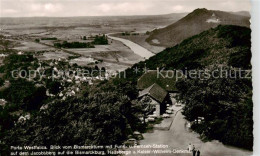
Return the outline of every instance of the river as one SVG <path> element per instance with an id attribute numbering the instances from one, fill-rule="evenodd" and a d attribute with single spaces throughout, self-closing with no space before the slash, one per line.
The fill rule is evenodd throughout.
<path id="1" fill-rule="evenodd" d="M 150 57 L 155 55 L 155 54 L 141 46 L 129 40 L 125 39 L 112 36 L 111 36 L 108 34 L 107 33 L 108 38 L 119 41 L 126 45 L 128 47 L 136 54 L 144 58 L 145 59 L 151 58 Z"/>

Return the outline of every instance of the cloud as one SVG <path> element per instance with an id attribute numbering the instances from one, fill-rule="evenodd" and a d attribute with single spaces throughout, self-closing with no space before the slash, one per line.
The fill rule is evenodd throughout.
<path id="1" fill-rule="evenodd" d="M 184 11 L 184 7 L 180 5 L 175 5 L 177 6 L 173 6 L 172 9 L 174 12 L 183 12 Z"/>
<path id="2" fill-rule="evenodd" d="M 44 10 L 47 12 L 59 12 L 63 10 L 61 5 L 60 4 L 56 4 L 48 3 L 46 4 L 44 4 Z"/>

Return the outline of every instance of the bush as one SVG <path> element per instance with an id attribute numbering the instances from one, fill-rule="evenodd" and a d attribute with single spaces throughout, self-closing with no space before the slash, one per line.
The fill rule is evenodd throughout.
<path id="1" fill-rule="evenodd" d="M 94 45 L 92 43 L 88 43 L 82 42 L 84 43 L 78 42 L 69 42 L 65 41 L 62 43 L 54 43 L 54 46 L 58 48 L 94 48 Z"/>
<path id="2" fill-rule="evenodd" d="M 45 38 L 41 38 L 41 40 L 57 40 L 57 38 L 55 37 L 49 37 Z"/>
<path id="3" fill-rule="evenodd" d="M 106 36 L 104 35 L 102 36 L 95 36 L 95 38 L 93 42 L 91 42 L 95 45 L 107 45 L 108 44 L 108 40 Z"/>

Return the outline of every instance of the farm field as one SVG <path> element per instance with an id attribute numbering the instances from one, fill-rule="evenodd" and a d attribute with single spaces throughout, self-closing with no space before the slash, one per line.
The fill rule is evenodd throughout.
<path id="1" fill-rule="evenodd" d="M 40 44 L 36 43 L 32 41 L 20 41 L 20 45 L 16 46 L 18 47 L 12 48 L 14 49 L 24 51 L 39 51 L 50 50 L 54 50 L 55 48 Z"/>
<path id="2" fill-rule="evenodd" d="M 47 52 L 39 56 L 42 59 L 46 60 L 50 59 L 67 58 L 74 53 L 83 56 L 79 59 L 70 60 L 72 64 L 73 62 L 81 66 L 87 66 L 92 63 L 88 61 L 89 57 L 95 60 L 99 60 L 98 66 L 101 67 L 105 66 L 106 68 L 116 70 L 118 69 L 123 70 L 145 59 L 136 54 L 128 47 L 119 41 L 108 39 L 108 45 L 95 45 L 95 48 L 73 48 L 61 50 L 54 47 L 54 42 L 61 42 L 65 41 L 70 42 L 82 42 L 80 43 L 92 42 L 92 39 L 82 40 L 83 36 L 92 36 L 128 31 L 134 31 L 143 32 L 150 31 L 156 28 L 165 26 L 181 18 L 187 14 L 185 13 L 178 14 L 161 15 L 149 16 L 139 16 L 97 17 L 57 18 L 49 18 L 45 17 L 39 18 L 1 18 L 2 29 L 1 34 L 9 36 L 9 39 L 19 43 L 13 48 L 20 51 L 31 51 L 38 52 L 36 51 Z M 127 39 L 138 44 L 154 53 L 157 53 L 165 49 L 162 47 L 151 46 L 145 42 L 145 36 L 131 37 L 125 39 Z M 42 38 L 53 38 L 54 36 L 58 40 L 41 40 Z M 40 40 L 40 44 L 35 42 L 35 40 Z M 71 52 L 73 53 L 66 53 Z"/>

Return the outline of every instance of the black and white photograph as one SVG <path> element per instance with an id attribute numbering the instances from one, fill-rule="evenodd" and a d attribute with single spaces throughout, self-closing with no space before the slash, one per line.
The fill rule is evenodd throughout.
<path id="1" fill-rule="evenodd" d="M 0 0 L 0 156 L 57 156 L 61 155 L 118 156 L 250 156 L 254 154 L 254 128 L 256 121 L 253 117 L 258 112 L 253 112 L 255 103 L 253 99 L 258 93 L 253 92 L 253 74 L 256 70 L 252 63 L 252 11 L 253 3 L 249 0 L 61 0 Z"/>

